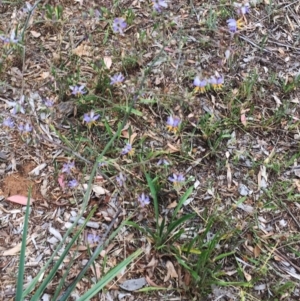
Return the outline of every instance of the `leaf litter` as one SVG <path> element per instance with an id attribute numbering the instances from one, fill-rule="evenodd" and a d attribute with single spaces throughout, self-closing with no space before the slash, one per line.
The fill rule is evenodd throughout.
<path id="1" fill-rule="evenodd" d="M 241 270 L 245 281 L 251 284 L 248 290 L 237 286 L 221 288 L 213 285 L 207 300 L 216 300 L 226 296 L 234 300 L 246 293 L 254 298 L 267 299 L 275 295 L 292 299 L 299 297 L 299 287 L 295 280 L 299 280 L 297 239 L 299 210 L 297 198 L 299 192 L 298 163 L 299 84 L 299 65 L 297 61 L 300 51 L 296 41 L 299 28 L 299 6 L 297 2 L 286 3 L 278 1 L 250 1 L 250 14 L 243 16 L 245 25 L 241 32 L 233 35 L 227 31 L 226 18 L 232 17 L 241 6 L 232 7 L 213 1 L 192 4 L 169 2 L 167 7 L 161 7 L 164 14 L 154 16 L 149 3 L 133 1 L 126 13 L 128 22 L 132 11 L 136 17 L 120 36 L 109 33 L 110 18 L 119 17 L 118 11 L 109 1 L 103 2 L 103 19 L 87 16 L 89 7 L 99 8 L 98 3 L 81 1 L 75 5 L 63 0 L 64 19 L 57 22 L 45 22 L 39 28 L 35 23 L 46 7 L 39 6 L 30 21 L 26 43 L 26 55 L 23 62 L 14 51 L 1 50 L 5 63 L 1 68 L 1 122 L 9 116 L 11 110 L 18 110 L 14 123 L 34 125 L 34 129 L 26 134 L 1 126 L 1 183 L 1 252 L 1 265 L 5 274 L 2 281 L 1 298 L 5 300 L 7 292 L 11 291 L 20 244 L 19 230 L 24 220 L 24 209 L 4 201 L 17 195 L 25 197 L 32 186 L 34 201 L 29 228 L 28 255 L 27 262 L 45 261 L 67 227 L 76 218 L 87 183 L 85 177 L 90 171 L 97 153 L 106 146 L 107 136 L 116 131 L 118 120 L 128 108 L 125 100 L 127 91 L 132 91 L 145 70 L 140 66 L 150 66 L 152 59 L 163 49 L 146 81 L 143 98 L 146 102 L 137 103 L 120 139 L 109 152 L 106 164 L 97 169 L 97 176 L 106 175 L 92 180 L 93 193 L 87 211 L 97 204 L 99 209 L 86 228 L 84 235 L 89 236 L 92 227 L 94 235 L 101 237 L 118 208 L 122 207 L 121 218 L 125 218 L 138 205 L 137 196 L 147 188 L 143 180 L 142 163 L 155 174 L 160 174 L 162 184 L 169 177 L 183 173 L 187 181 L 178 190 L 166 185 L 159 197 L 162 215 L 169 221 L 182 193 L 192 184 L 195 188 L 191 197 L 187 198 L 180 214 L 193 210 L 199 217 L 191 222 L 191 227 L 201 223 L 204 229 L 206 220 L 216 212 L 225 220 L 216 223 L 214 231 L 207 231 L 206 243 L 213 240 L 219 227 L 228 229 L 216 248 L 228 253 L 228 245 L 235 246 L 236 258 L 230 257 L 219 263 L 229 282 L 242 281 L 237 269 Z M 153 246 L 154 241 L 127 227 L 111 247 L 116 257 L 107 261 L 111 268 L 138 245 L 149 245 L 149 250 L 126 275 L 125 287 L 115 280 L 109 287 L 110 298 L 139 296 L 144 299 L 146 295 L 128 295 L 117 290 L 134 291 L 147 284 L 159 288 L 169 287 L 176 299 L 178 285 L 191 276 L 187 269 L 183 273 L 171 251 L 163 257 Z M 201 94 L 193 94 L 193 79 L 198 76 L 209 81 L 225 73 L 223 90 L 207 90 Z M 6 6 L 1 24 L 10 24 L 10 28 L 1 34 L 9 36 L 16 24 L 23 21 L 12 5 L 0 4 Z M 87 130 L 82 125 L 82 115 L 92 109 L 101 110 L 106 117 Z M 112 90 L 104 83 L 111 80 L 101 73 L 99 66 L 104 66 L 110 75 L 125 73 L 125 81 Z M 152 205 L 139 209 L 138 219 L 148 226 L 154 223 Z M 178 116 L 183 124 L 173 132 L 166 132 L 165 127 L 168 116 Z M 80 86 L 86 82 L 86 96 L 72 95 L 68 86 Z M 119 156 L 126 143 L 134 144 L 136 156 Z M 71 268 L 67 282 L 81 270 L 82 264 L 79 259 Z M 76 164 L 69 173 L 60 173 L 62 166 L 76 159 Z M 166 170 L 157 168 L 156 163 L 165 156 L 170 165 Z M 292 283 L 293 290 L 282 291 L 273 289 L 282 283 Z M 81 295 L 92 283 L 81 282 L 75 294 Z M 166 22 L 162 28 L 153 28 L 153 20 L 161 21 L 159 16 L 164 16 Z M 127 175 L 119 187 L 114 179 L 119 172 Z M 28 271 L 27 280 L 34 276 L 39 268 L 33 265 Z M 54 279 L 44 298 L 53 293 L 58 280 Z M 264 272 L 264 268 L 268 268 L 269 275 L 256 282 L 256 277 Z M 53 101 L 54 106 L 46 107 L 44 97 Z M 78 250 L 84 259 L 88 256 L 85 249 Z M 73 189 L 68 184 L 75 180 L 79 183 Z M 138 279 L 142 279 L 138 287 L 132 286 Z M 230 218 L 221 214 L 228 209 Z M 84 239 L 78 243 L 84 247 Z M 148 152 L 148 156 L 137 158 Z M 80 69 L 80 77 L 75 75 Z M 78 133 L 85 133 L 81 138 Z"/>

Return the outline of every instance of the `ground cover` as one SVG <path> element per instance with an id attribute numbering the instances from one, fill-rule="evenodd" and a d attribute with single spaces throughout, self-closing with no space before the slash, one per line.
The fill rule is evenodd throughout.
<path id="1" fill-rule="evenodd" d="M 0 236 L 1 300 L 299 300 L 299 231 L 300 227 L 299 212 L 300 178 L 299 151 L 300 19 L 300 5 L 298 1 L 253 0 L 249 2 L 219 1 L 118 1 L 51 0 L 38 2 L 1 1 L 0 38 L 1 45 L 0 78 Z"/>

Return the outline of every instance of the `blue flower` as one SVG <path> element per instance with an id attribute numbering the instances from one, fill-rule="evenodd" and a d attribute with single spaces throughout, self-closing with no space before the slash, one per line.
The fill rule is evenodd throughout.
<path id="1" fill-rule="evenodd" d="M 121 84 L 124 80 L 125 79 L 123 75 L 121 74 L 123 73 L 118 73 L 120 74 L 115 74 L 112 78 L 111 76 L 111 80 L 110 85 L 116 85 Z"/>
<path id="2" fill-rule="evenodd" d="M 13 128 L 14 126 L 14 121 L 9 117 L 5 119 L 4 118 L 2 125 L 5 127 L 9 128 Z"/>
<path id="3" fill-rule="evenodd" d="M 144 207 L 146 205 L 150 204 L 150 200 L 149 196 L 144 194 L 143 192 L 139 197 L 138 195 L 138 200 L 141 206 Z"/>
<path id="4" fill-rule="evenodd" d="M 85 113 L 84 116 L 83 121 L 86 122 L 87 126 L 90 128 L 91 126 L 96 124 L 96 120 L 101 116 L 99 114 L 97 115 L 96 116 L 93 110 L 89 113 Z"/>
<path id="5" fill-rule="evenodd" d="M 70 162 L 68 163 L 64 163 L 63 166 L 61 173 L 62 171 L 62 173 L 71 174 L 72 169 L 76 168 L 75 167 L 75 162 Z"/>
<path id="6" fill-rule="evenodd" d="M 99 162 L 98 165 L 99 168 L 101 168 L 105 166 L 108 166 L 108 163 L 104 161 L 103 162 Z"/>
<path id="7" fill-rule="evenodd" d="M 164 7 L 162 8 L 167 8 L 168 6 L 166 2 L 167 1 L 161 0 L 152 0 L 152 4 L 155 11 L 160 12 L 163 10 L 160 8 Z"/>
<path id="8" fill-rule="evenodd" d="M 32 130 L 32 126 L 28 123 L 26 123 L 25 126 L 22 124 L 18 125 L 18 128 L 21 133 L 25 135 L 28 135 Z"/>
<path id="9" fill-rule="evenodd" d="M 196 91 L 194 92 L 197 92 L 204 93 L 207 85 L 207 81 L 206 79 L 200 80 L 201 79 L 197 76 L 196 76 L 193 83 L 194 85 L 195 86 L 196 86 L 194 90 Z"/>
<path id="10" fill-rule="evenodd" d="M 84 91 L 85 87 L 84 85 L 76 85 L 74 86 L 70 86 L 68 87 L 72 90 L 71 94 L 76 96 L 78 97 L 86 93 L 85 89 Z"/>
<path id="11" fill-rule="evenodd" d="M 125 155 L 128 154 L 132 156 L 133 155 L 135 150 L 130 143 L 127 143 L 125 147 L 121 150 L 121 155 Z"/>
<path id="12" fill-rule="evenodd" d="M 11 109 L 11 113 L 15 115 L 16 114 L 20 112 L 20 113 L 25 114 L 24 104 L 25 102 L 25 97 L 26 96 L 22 95 L 19 101 L 20 102 L 15 102 L 12 111 Z"/>
<path id="13" fill-rule="evenodd" d="M 9 38 L 8 38 L 4 36 L 0 36 L 0 39 L 5 45 L 14 44 L 18 43 L 19 39 L 19 38 L 16 37 L 15 32 L 16 31 L 12 31 L 12 32 Z"/>
<path id="14" fill-rule="evenodd" d="M 127 26 L 127 24 L 123 18 L 115 18 L 113 22 L 113 23 L 112 27 L 114 32 L 117 33 L 119 32 L 122 36 L 124 34 L 123 31 Z"/>
<path id="15" fill-rule="evenodd" d="M 78 181 L 76 179 L 72 179 L 74 180 L 70 180 L 68 183 L 68 185 L 70 188 L 74 188 L 78 186 Z"/>
<path id="16" fill-rule="evenodd" d="M 51 100 L 47 98 L 45 98 L 44 100 L 43 98 L 43 103 L 48 107 L 52 107 L 54 105 L 54 101 Z"/>
<path id="17" fill-rule="evenodd" d="M 25 7 L 22 8 L 22 12 L 25 13 L 29 13 L 33 8 L 33 7 L 30 3 L 26 2 L 25 3 Z"/>
<path id="18" fill-rule="evenodd" d="M 166 126 L 168 131 L 171 132 L 177 133 L 178 132 L 181 121 L 180 118 L 177 117 L 169 116 L 167 120 L 167 126 Z"/>
<path id="19" fill-rule="evenodd" d="M 94 244 L 99 242 L 100 240 L 100 236 L 96 235 L 92 233 L 89 233 L 87 236 L 87 242 L 90 244 Z"/>
<path id="20" fill-rule="evenodd" d="M 116 176 L 116 180 L 119 186 L 123 186 L 126 180 L 126 177 L 120 172 L 118 176 Z"/>
<path id="21" fill-rule="evenodd" d="M 250 12 L 250 7 L 249 3 L 239 4 L 241 3 L 234 3 L 234 5 L 236 8 L 237 13 L 240 15 L 244 15 Z"/>
<path id="22" fill-rule="evenodd" d="M 209 84 L 211 84 L 213 88 L 217 90 L 222 88 L 224 81 L 224 77 L 222 76 L 216 77 L 212 76 L 209 80 Z"/>
<path id="23" fill-rule="evenodd" d="M 237 20 L 233 19 L 229 19 L 228 21 L 227 19 L 227 24 L 230 31 L 234 33 L 239 29 L 243 29 L 242 28 L 244 24 L 243 20 L 241 19 Z"/>
<path id="24" fill-rule="evenodd" d="M 177 188 L 178 188 L 184 183 L 185 179 L 185 178 L 182 173 L 176 174 L 177 173 L 173 173 L 173 176 L 168 177 L 168 180 L 172 182 L 176 189 Z"/>
<path id="25" fill-rule="evenodd" d="M 164 159 L 160 159 L 157 163 L 157 165 L 170 165 L 170 164 L 167 160 L 163 158 Z"/>

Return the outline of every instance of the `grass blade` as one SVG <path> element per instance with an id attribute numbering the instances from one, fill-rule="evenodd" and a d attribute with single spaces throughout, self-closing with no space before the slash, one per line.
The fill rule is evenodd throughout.
<path id="1" fill-rule="evenodd" d="M 184 194 L 180 199 L 180 200 L 174 211 L 173 216 L 175 219 L 178 212 L 181 208 L 183 204 L 191 194 L 194 188 L 192 185 Z"/>
<path id="2" fill-rule="evenodd" d="M 158 203 L 156 187 L 155 188 L 154 181 L 156 179 L 152 180 L 149 174 L 145 173 L 145 175 L 148 185 L 150 189 L 151 195 L 153 199 L 154 203 L 154 208 L 156 223 L 157 226 L 158 224 L 159 212 Z"/>
<path id="3" fill-rule="evenodd" d="M 16 300 L 22 300 L 24 276 L 25 258 L 26 244 L 28 228 L 28 224 L 30 212 L 30 207 L 31 189 L 29 189 L 28 197 L 27 201 L 26 210 L 24 221 L 23 233 L 22 238 L 22 242 L 20 256 L 18 274 L 17 287 L 16 296 Z"/>
<path id="4" fill-rule="evenodd" d="M 91 300 L 91 298 L 101 290 L 114 278 L 131 262 L 140 255 L 143 251 L 140 248 L 123 261 L 115 267 L 110 270 L 102 279 L 89 290 L 82 296 L 78 299 L 76 300 L 78 301 L 82 301 Z"/>
<path id="5" fill-rule="evenodd" d="M 64 251 L 48 275 L 39 287 L 34 295 L 31 300 L 32 301 L 39 301 L 39 299 L 41 295 L 44 291 L 47 286 L 55 275 L 56 274 L 59 267 L 65 258 L 67 254 L 79 236 L 80 234 L 84 229 L 87 223 L 94 213 L 97 207 L 93 207 L 95 208 L 90 212 L 89 216 L 85 219 L 85 221 L 76 233 L 70 242 L 66 247 Z"/>

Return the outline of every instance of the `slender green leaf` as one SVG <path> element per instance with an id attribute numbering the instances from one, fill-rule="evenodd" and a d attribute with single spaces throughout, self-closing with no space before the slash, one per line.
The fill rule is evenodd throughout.
<path id="1" fill-rule="evenodd" d="M 166 221 L 164 216 L 163 218 L 160 225 L 159 224 L 159 229 L 158 236 L 161 237 L 163 236 L 165 225 L 165 223 Z"/>
<path id="2" fill-rule="evenodd" d="M 156 224 L 158 226 L 159 213 L 159 209 L 157 196 L 157 192 L 152 179 L 151 178 L 149 174 L 145 173 L 146 178 L 148 185 L 150 189 L 151 195 L 153 199 L 154 203 L 154 210 L 155 214 Z"/>
<path id="3" fill-rule="evenodd" d="M 121 223 L 117 229 L 109 236 L 106 242 L 101 245 L 98 245 L 98 246 L 90 258 L 88 264 L 85 265 L 85 266 L 80 272 L 73 283 L 72 283 L 62 295 L 59 299 L 59 301 L 66 301 L 74 289 L 76 285 L 82 278 L 92 263 L 96 260 L 98 256 L 101 252 L 109 243 L 120 231 L 124 226 L 124 225 L 131 217 L 130 215 L 125 221 Z"/>
<path id="4" fill-rule="evenodd" d="M 103 276 L 101 280 L 97 283 L 83 295 L 76 301 L 85 301 L 89 300 L 107 285 L 114 278 L 131 262 L 140 255 L 143 251 L 139 249 L 136 251 L 123 261 L 115 267 L 110 270 L 105 276 Z"/>
<path id="5" fill-rule="evenodd" d="M 183 204 L 191 194 L 194 188 L 192 185 L 184 194 L 180 199 L 180 200 L 174 211 L 173 216 L 175 219 L 176 217 L 178 212 L 181 208 Z"/>
<path id="6" fill-rule="evenodd" d="M 182 224 L 188 220 L 193 218 L 195 215 L 193 212 L 192 214 L 188 214 L 183 216 L 177 220 L 171 223 L 167 228 L 167 230 L 165 234 L 167 236 L 176 228 L 180 226 Z"/>
<path id="7" fill-rule="evenodd" d="M 125 224 L 126 225 L 131 226 L 138 230 L 142 232 L 143 234 L 148 235 L 150 234 L 151 236 L 151 231 L 148 229 L 147 228 L 145 229 L 140 226 L 134 222 L 130 221 L 126 221 Z"/>
<path id="8" fill-rule="evenodd" d="M 31 300 L 32 301 L 39 301 L 40 296 L 41 296 L 45 289 L 57 272 L 58 269 L 60 265 L 61 265 L 67 254 L 79 236 L 80 234 L 84 229 L 86 225 L 86 224 L 93 215 L 96 209 L 96 207 L 95 206 L 83 223 L 70 242 L 66 247 L 64 251 L 48 275 L 36 291 L 34 295 Z"/>
<path id="9" fill-rule="evenodd" d="M 22 300 L 23 287 L 24 277 L 25 257 L 26 245 L 28 228 L 28 224 L 30 213 L 30 203 L 31 193 L 31 189 L 30 187 L 28 194 L 26 210 L 25 215 L 23 231 L 22 238 L 22 242 L 19 263 L 18 276 L 17 285 L 16 296 L 16 300 Z"/>
<path id="10" fill-rule="evenodd" d="M 73 266 L 74 260 L 76 258 L 77 252 L 74 252 L 74 255 L 73 255 L 71 260 L 65 272 L 64 273 L 62 278 L 60 279 L 59 284 L 55 291 L 55 293 L 52 299 L 53 300 L 57 300 L 57 298 L 60 293 L 62 288 L 65 284 L 66 279 L 69 274 L 69 272 L 72 266 Z"/>

